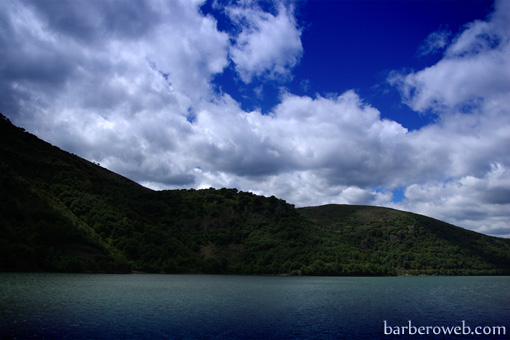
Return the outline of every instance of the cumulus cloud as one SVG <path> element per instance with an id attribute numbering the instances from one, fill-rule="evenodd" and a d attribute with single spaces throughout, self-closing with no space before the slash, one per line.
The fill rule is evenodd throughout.
<path id="1" fill-rule="evenodd" d="M 421 71 L 408 74 L 394 73 L 389 79 L 391 83 L 399 87 L 406 103 L 414 110 L 421 112 L 431 110 L 437 113 L 441 113 L 458 110 L 471 110 L 479 105 L 483 101 L 500 100 L 501 96 L 506 96 L 510 90 L 510 64 L 508 56 L 510 52 L 510 4 L 505 0 L 496 2 L 497 8 L 488 21 L 476 21 L 467 25 L 466 29 L 455 38 L 452 44 L 447 47 L 444 58 L 436 64 Z"/>
<path id="2" fill-rule="evenodd" d="M 213 169 L 238 176 L 258 178 L 262 176 L 272 176 L 299 171 L 315 171 L 321 174 L 326 185 L 369 186 L 386 181 L 397 186 L 401 181 L 392 172 L 411 177 L 415 176 L 406 167 L 409 151 L 404 139 L 408 131 L 395 121 L 381 120 L 379 111 L 368 105 L 363 104 L 358 95 L 351 90 L 339 96 L 331 98 L 318 97 L 314 98 L 286 94 L 271 115 L 262 115 L 259 111 L 249 112 L 242 111 L 237 103 L 227 96 L 216 102 L 203 105 L 193 125 L 194 136 L 190 146 L 195 150 L 197 164 L 204 170 Z"/>
<path id="3" fill-rule="evenodd" d="M 291 5 L 287 7 L 280 3 L 276 3 L 276 14 L 262 10 L 255 1 L 251 1 L 238 6 L 227 7 L 227 13 L 240 32 L 235 38 L 235 42 L 230 49 L 231 57 L 240 76 L 244 82 L 249 83 L 253 77 L 264 76 L 271 78 L 290 78 L 290 70 L 297 65 L 303 52 L 301 41 L 301 32 L 296 23 Z"/>
<path id="4" fill-rule="evenodd" d="M 504 1 L 498 3 L 496 10 L 487 20 L 472 23 L 445 45 L 443 60 L 418 72 L 393 74 L 390 81 L 401 90 L 404 101 L 413 109 L 424 114 L 432 110 L 439 117 L 433 124 L 411 132 L 397 122 L 381 118 L 381 113 L 352 90 L 338 95 L 299 96 L 283 90 L 279 104 L 266 115 L 259 111 L 247 112 L 227 93 L 217 93 L 212 83 L 215 76 L 231 64 L 244 82 L 257 78 L 286 80 L 303 53 L 299 30 L 291 6 L 274 1 L 272 10 L 263 9 L 255 3 L 246 1 L 227 7 L 226 12 L 237 30 L 226 32 L 218 30 L 215 18 L 200 11 L 201 1 L 101 2 L 79 1 L 58 2 L 49 1 L 0 1 L 0 110 L 16 123 L 57 145 L 153 188 L 179 188 L 232 187 L 261 194 L 278 196 L 298 206 L 338 203 L 384 205 L 423 213 L 475 230 L 495 235 L 509 235 L 508 203 L 510 155 L 502 150 L 510 144 L 509 69 L 509 33 Z M 401 203 L 392 203 L 392 190 L 403 189 L 405 197 Z M 425 43 L 435 47 L 440 39 L 436 36 Z"/>
<path id="5" fill-rule="evenodd" d="M 510 2 L 497 0 L 495 10 L 486 21 L 477 21 L 467 24 L 464 30 L 446 47 L 443 59 L 436 64 L 423 70 L 407 74 L 395 73 L 388 80 L 401 90 L 403 100 L 413 109 L 424 114 L 433 113 L 439 116 L 437 123 L 414 132 L 410 141 L 421 154 L 418 158 L 427 164 L 418 165 L 418 169 L 427 170 L 429 177 L 423 175 L 421 183 L 409 184 L 405 191 L 405 200 L 397 206 L 452 222 L 472 229 L 491 234 L 509 236 L 508 199 L 508 188 L 510 156 L 505 150 L 510 143 L 510 59 Z"/>
<path id="6" fill-rule="evenodd" d="M 177 155 L 191 129 L 186 119 L 193 111 L 194 103 L 211 98 L 210 78 L 228 64 L 228 35 L 217 31 L 215 19 L 199 15 L 199 1 L 179 1 L 124 4 L 114 1 L 101 2 L 73 1 L 58 3 L 51 1 L 21 2 L 2 2 L 2 27 L 1 42 L 2 75 L 0 85 L 6 96 L 1 99 L 2 111 L 14 115 L 13 120 L 60 146 L 126 174 L 136 180 L 148 179 L 169 182 L 174 179 L 182 183 L 192 184 L 192 177 L 181 173 L 189 170 L 186 166 L 166 164 Z M 138 30 L 134 30 L 123 21 L 142 21 Z"/>

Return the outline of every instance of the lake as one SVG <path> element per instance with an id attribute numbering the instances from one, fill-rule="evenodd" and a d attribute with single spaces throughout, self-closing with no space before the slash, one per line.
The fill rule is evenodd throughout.
<path id="1" fill-rule="evenodd" d="M 134 274 L 127 275 L 98 274 L 0 273 L 0 339 L 430 339 L 508 339 L 510 331 L 510 277 L 293 277 L 259 276 Z M 448 329 L 461 335 L 443 335 Z"/>

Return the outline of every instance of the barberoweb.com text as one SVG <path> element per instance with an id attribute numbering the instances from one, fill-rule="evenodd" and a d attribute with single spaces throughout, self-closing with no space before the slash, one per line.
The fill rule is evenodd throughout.
<path id="1" fill-rule="evenodd" d="M 385 319 L 383 323 L 385 335 L 479 335 L 483 336 L 492 335 L 499 335 L 503 336 L 506 335 L 506 326 L 468 326 L 463 319 L 460 325 L 450 326 L 417 326 L 413 325 L 411 320 L 408 321 L 407 325 L 401 326 L 397 326 L 389 325 Z"/>

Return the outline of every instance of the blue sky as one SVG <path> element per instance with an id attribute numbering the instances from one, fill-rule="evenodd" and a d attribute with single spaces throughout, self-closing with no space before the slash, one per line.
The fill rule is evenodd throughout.
<path id="1" fill-rule="evenodd" d="M 280 197 L 299 207 L 332 203 L 388 206 L 431 216 L 465 228 L 492 235 L 510 237 L 510 156 L 507 150 L 510 140 L 510 0 L 486 1 L 477 0 L 437 1 L 364 0 L 360 1 L 222 0 L 89 1 L 85 0 L 0 0 L 0 111 L 18 125 L 61 148 L 74 153 L 154 189 L 233 187 L 263 195 Z"/>
<path id="2" fill-rule="evenodd" d="M 387 77 L 391 71 L 405 69 L 421 69 L 440 61 L 442 54 L 441 49 L 424 56 L 419 48 L 430 33 L 442 30 L 449 31 L 453 35 L 461 31 L 464 25 L 473 21 L 483 19 L 493 10 L 493 1 L 423 1 L 373 0 L 363 1 L 341 0 L 310 0 L 295 2 L 296 20 L 302 32 L 301 39 L 304 51 L 299 63 L 293 69 L 291 79 L 276 82 L 258 78 L 254 79 L 248 84 L 241 81 L 232 70 L 227 70 L 217 76 L 214 82 L 235 98 L 246 111 L 260 108 L 265 114 L 279 103 L 280 88 L 284 87 L 294 94 L 307 95 L 341 93 L 351 89 L 356 90 L 365 100 L 379 109 L 383 117 L 395 120 L 408 129 L 417 129 L 430 122 L 432 118 L 417 114 L 401 103 L 399 91 L 388 84 Z M 235 29 L 220 8 L 212 8 L 213 1 L 203 4 L 202 11 L 215 16 L 222 31 L 231 32 Z M 262 89 L 262 93 L 257 93 L 254 89 Z"/>

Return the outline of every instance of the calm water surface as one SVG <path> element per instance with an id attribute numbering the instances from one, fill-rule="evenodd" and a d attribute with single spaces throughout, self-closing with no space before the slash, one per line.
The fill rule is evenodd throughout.
<path id="1" fill-rule="evenodd" d="M 382 277 L 378 278 L 235 276 L 205 275 L 161 275 L 139 274 L 123 275 L 91 274 L 7 273 L 0 273 L 0 338 L 7 339 L 295 339 L 509 339 L 510 325 L 510 277 Z M 414 326 L 460 326 L 463 319 L 468 326 L 505 326 L 508 334 L 501 336 L 384 335 L 383 320 L 393 327 L 407 325 L 410 319 Z"/>

